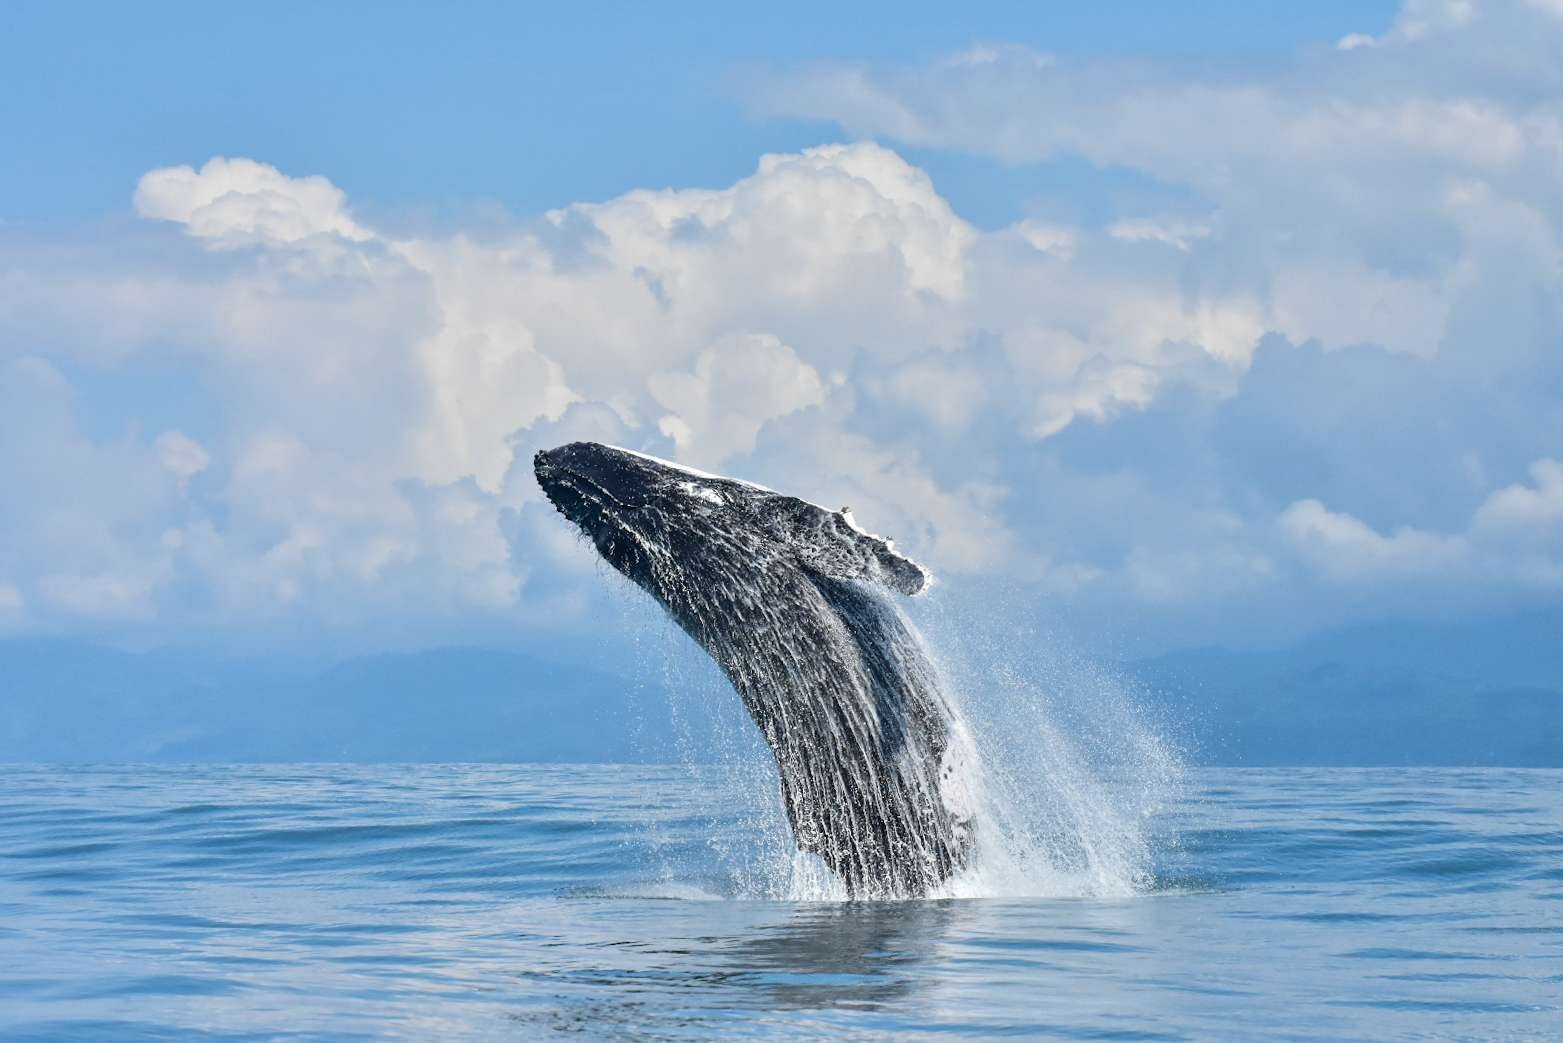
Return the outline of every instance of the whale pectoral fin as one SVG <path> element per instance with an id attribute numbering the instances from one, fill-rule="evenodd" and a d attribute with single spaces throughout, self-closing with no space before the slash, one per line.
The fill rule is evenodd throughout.
<path id="1" fill-rule="evenodd" d="M 892 541 L 860 529 L 853 520 L 849 508 L 831 512 L 809 502 L 789 497 L 779 497 L 780 505 L 774 520 L 782 531 L 777 534 L 789 541 L 804 565 L 814 572 L 835 578 L 865 581 L 910 596 L 923 592 L 929 584 L 929 574 L 921 565 L 895 550 Z"/>

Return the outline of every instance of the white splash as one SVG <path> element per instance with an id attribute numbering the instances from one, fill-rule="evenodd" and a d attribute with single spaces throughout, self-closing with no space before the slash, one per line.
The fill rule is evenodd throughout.
<path id="1" fill-rule="evenodd" d="M 1113 671 L 1073 652 L 1067 642 L 1013 626 L 1022 611 L 996 611 L 997 618 L 967 618 L 932 598 L 925 626 L 938 635 L 936 659 L 949 701 L 959 709 L 971 733 L 975 756 L 977 845 L 971 865 L 950 883 L 951 897 L 1125 897 L 1151 890 L 1160 848 L 1174 840 L 1166 831 L 1167 816 L 1182 797 L 1185 769 L 1177 749 L 1161 733 L 1130 685 Z"/>
<path id="2" fill-rule="evenodd" d="M 938 598 L 922 600 L 921 629 L 937 635 L 935 662 L 958 732 L 948 751 L 942 793 L 952 810 L 971 813 L 976 839 L 972 861 L 930 898 L 1048 897 L 1123 898 L 1151 891 L 1161 846 L 1173 842 L 1164 823 L 1183 790 L 1184 763 L 1124 681 L 1063 645 L 1032 633 L 996 631 L 994 621 L 963 618 Z M 819 858 L 797 851 L 782 807 L 774 760 L 725 680 L 694 647 L 670 628 L 662 649 L 651 653 L 665 665 L 671 710 L 685 740 L 679 755 L 714 804 L 703 871 L 719 871 L 729 898 L 813 902 L 845 901 L 846 890 Z M 693 722 L 712 733 L 692 742 Z M 690 867 L 669 866 L 663 871 L 675 878 Z"/>

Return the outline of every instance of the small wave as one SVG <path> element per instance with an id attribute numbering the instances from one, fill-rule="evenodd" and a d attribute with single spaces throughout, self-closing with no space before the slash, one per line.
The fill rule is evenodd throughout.
<path id="1" fill-rule="evenodd" d="M 646 881 L 600 889 L 582 889 L 570 892 L 570 897 L 601 899 L 631 899 L 677 901 L 729 901 L 733 896 L 716 889 L 712 889 L 691 883 L 667 881 Z"/>

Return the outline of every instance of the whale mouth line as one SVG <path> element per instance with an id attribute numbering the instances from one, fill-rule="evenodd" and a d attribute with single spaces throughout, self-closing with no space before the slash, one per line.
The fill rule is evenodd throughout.
<path id="1" fill-rule="evenodd" d="M 574 520 L 568 507 L 571 496 L 580 504 L 590 503 L 605 518 L 643 509 L 647 503 L 629 501 L 616 496 L 602 485 L 577 471 L 570 470 L 555 464 L 538 466 L 537 474 L 544 493 L 560 513 Z"/>

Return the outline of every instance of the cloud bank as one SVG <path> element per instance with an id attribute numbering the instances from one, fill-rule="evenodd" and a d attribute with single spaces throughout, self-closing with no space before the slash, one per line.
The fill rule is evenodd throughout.
<path id="1" fill-rule="evenodd" d="M 1563 73 L 1563 20 L 1549 4 L 1409 3 L 1390 32 L 1306 51 L 1279 68 L 1210 71 L 1173 63 L 1063 60 L 1012 46 L 977 49 L 924 67 L 820 66 L 775 72 L 754 89 L 761 112 L 834 121 L 853 142 L 761 157 L 752 175 L 723 188 L 638 191 L 521 221 L 472 219 L 453 229 L 411 233 L 362 218 L 325 172 L 283 172 L 257 159 L 221 158 L 149 171 L 133 189 L 137 225 L 87 237 L 0 234 L 0 623 L 8 631 L 252 626 L 281 618 L 347 626 L 483 619 L 566 626 L 594 610 L 597 567 L 539 499 L 528 470 L 533 449 L 579 436 L 610 440 L 844 505 L 948 578 L 1020 586 L 1037 600 L 1110 617 L 1173 619 L 1209 640 L 1234 624 L 1282 631 L 1381 612 L 1486 611 L 1563 594 Z M 1057 221 L 1040 212 L 993 231 L 969 225 L 898 147 L 967 151 L 1022 165 L 1075 156 L 1170 185 L 1166 208 L 1127 207 L 1098 223 Z"/>

